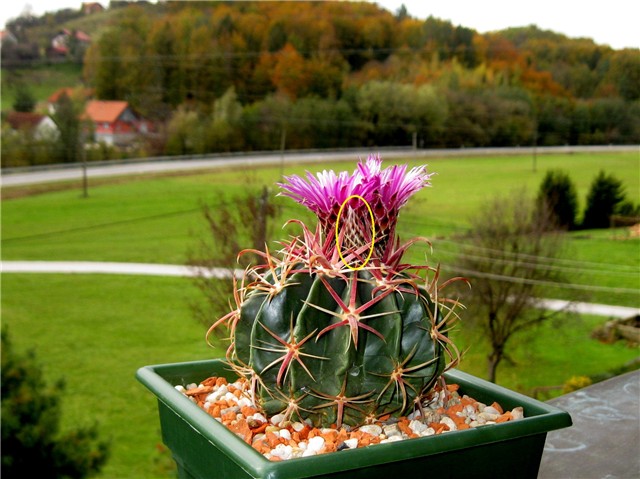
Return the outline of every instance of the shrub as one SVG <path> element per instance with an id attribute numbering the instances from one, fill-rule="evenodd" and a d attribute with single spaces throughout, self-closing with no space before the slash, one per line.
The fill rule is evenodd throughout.
<path id="1" fill-rule="evenodd" d="M 24 83 L 20 82 L 16 88 L 16 91 L 13 106 L 14 110 L 20 112 L 33 112 L 35 108 L 36 104 L 36 100 L 33 94 L 30 90 Z"/>
<path id="2" fill-rule="evenodd" d="M 2 477 L 21 477 L 82 478 L 94 475 L 100 470 L 106 461 L 109 447 L 106 442 L 97 440 L 97 427 L 73 429 L 63 435 L 59 434 L 60 404 L 60 397 L 65 385 L 60 380 L 52 386 L 46 384 L 41 369 L 36 363 L 33 351 L 21 356 L 15 353 L 9 340 L 7 331 L 3 328 L 1 336 L 2 349 L 1 353 L 2 441 Z"/>
<path id="3" fill-rule="evenodd" d="M 609 228 L 611 217 L 625 200 L 625 195 L 623 183 L 612 175 L 608 174 L 601 170 L 592 182 L 586 201 L 586 206 L 582 225 L 582 229 Z"/>
<path id="4" fill-rule="evenodd" d="M 570 230 L 575 228 L 576 224 L 577 204 L 578 203 L 576 189 L 568 174 L 561 170 L 548 170 L 541 183 L 537 199 L 538 206 L 547 208 L 554 222 L 561 228 Z"/>
<path id="5" fill-rule="evenodd" d="M 593 382 L 590 377 L 584 376 L 571 376 L 565 383 L 562 390 L 563 394 L 567 394 L 574 391 L 590 386 Z"/>

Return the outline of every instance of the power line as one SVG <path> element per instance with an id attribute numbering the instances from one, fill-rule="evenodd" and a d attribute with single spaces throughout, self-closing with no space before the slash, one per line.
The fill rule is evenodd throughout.
<path id="1" fill-rule="evenodd" d="M 547 286 L 555 288 L 571 289 L 576 290 L 593 291 L 623 294 L 631 294 L 638 295 L 640 292 L 638 289 L 626 288 L 615 288 L 603 286 L 586 285 L 582 284 L 554 282 L 525 278 L 482 272 L 463 268 L 453 265 L 446 265 L 447 269 L 466 275 L 474 277 L 492 279 L 514 283 Z"/>
<path id="2" fill-rule="evenodd" d="M 458 254 L 451 252 L 445 252 L 445 256 L 449 256 L 456 255 L 457 258 L 471 260 L 486 263 L 498 264 L 524 268 L 541 270 L 578 273 L 592 275 L 602 275 L 609 276 L 613 275 L 634 276 L 640 280 L 640 271 L 625 271 L 610 271 L 598 269 L 571 267 L 567 267 L 555 265 L 540 264 L 551 258 L 538 257 L 541 259 L 541 263 L 530 262 L 485 256 L 462 254 Z M 531 255 L 525 255 L 531 259 Z M 618 266 L 616 265 L 606 265 L 609 266 Z"/>
<path id="3" fill-rule="evenodd" d="M 497 255 L 507 258 L 518 259 L 517 264 L 523 264 L 522 259 L 543 263 L 551 264 L 555 268 L 568 271 L 575 269 L 582 270 L 586 269 L 591 274 L 596 273 L 604 268 L 610 268 L 612 273 L 633 274 L 640 275 L 640 270 L 635 266 L 616 263 L 594 262 L 542 256 L 526 254 L 527 253 L 516 253 L 484 247 L 467 243 L 453 241 L 440 238 L 433 240 L 441 244 L 446 244 L 458 248 L 457 251 L 438 249 L 438 252 L 444 252 L 446 254 L 457 254 L 460 248 L 465 248 L 466 250 L 484 252 L 493 256 L 475 256 L 478 258 L 482 258 L 488 261 L 495 261 Z M 422 236 L 410 231 L 406 236 Z M 501 261 L 508 261 L 506 258 Z"/>
<path id="4" fill-rule="evenodd" d="M 199 211 L 198 207 L 193 209 L 183 210 L 165 213 L 110 222 L 77 227 L 60 230 L 51 231 L 15 237 L 4 238 L 0 239 L 2 243 L 8 242 L 29 240 L 49 237 L 84 231 L 89 231 L 96 230 L 108 227 L 141 222 L 151 220 L 184 215 Z"/>

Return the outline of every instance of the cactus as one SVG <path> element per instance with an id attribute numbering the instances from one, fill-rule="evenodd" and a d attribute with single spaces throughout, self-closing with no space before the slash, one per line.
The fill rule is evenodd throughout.
<path id="1" fill-rule="evenodd" d="M 369 157 L 365 163 L 360 162 L 353 174 L 324 171 L 315 177 L 308 172 L 306 180 L 297 176 L 285 177 L 281 193 L 310 208 L 319 218 L 314 231 L 295 219 L 302 231 L 301 235 L 283 243 L 278 254 L 249 250 L 265 260 L 263 264 L 249 268 L 236 286 L 234 309 L 214 323 L 207 334 L 225 324 L 231 337 L 226 359 L 238 373 L 252 380 L 254 401 L 269 415 L 282 414 L 285 420 L 310 419 L 315 426 L 327 427 L 333 424 L 357 426 L 387 415 L 405 415 L 420 407 L 423 399 L 441 377 L 444 370 L 456 364 L 460 355 L 446 333 L 456 318 L 456 301 L 439 299 L 438 268 L 402 263 L 403 252 L 419 238 L 402 245 L 394 234 L 399 211 L 413 193 L 431 183 L 424 166 L 407 171 L 406 165 L 381 169 L 380 157 Z"/>

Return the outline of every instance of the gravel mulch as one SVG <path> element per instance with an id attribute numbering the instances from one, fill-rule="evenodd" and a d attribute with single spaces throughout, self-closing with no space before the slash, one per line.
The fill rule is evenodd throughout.
<path id="1" fill-rule="evenodd" d="M 348 426 L 324 428 L 317 428 L 304 421 L 291 421 L 281 413 L 268 418 L 262 414 L 250 398 L 249 383 L 244 377 L 230 384 L 224 377 L 211 377 L 198 384 L 175 387 L 214 418 L 227 427 L 269 460 L 276 461 L 327 453 L 396 441 L 441 434 L 453 431 L 518 420 L 524 417 L 523 408 L 518 406 L 507 412 L 497 403 L 486 405 L 468 396 L 458 394 L 458 385 L 450 384 L 443 388 L 436 388 L 423 404 L 423 412 L 417 411 L 408 416 L 397 418 L 383 417 L 373 423 L 357 427 Z"/>

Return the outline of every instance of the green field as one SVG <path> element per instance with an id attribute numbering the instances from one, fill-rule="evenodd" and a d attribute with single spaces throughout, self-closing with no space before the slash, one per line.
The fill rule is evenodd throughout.
<path id="1" fill-rule="evenodd" d="M 75 87 L 82 86 L 82 64 L 62 63 L 55 65 L 45 65 L 24 69 L 18 69 L 12 70 L 2 69 L 2 95 L 0 95 L 0 109 L 4 111 L 12 108 L 15 98 L 17 84 L 25 85 L 37 103 L 37 111 L 46 112 L 46 102 L 49 96 L 60 88 Z"/>
<path id="2" fill-rule="evenodd" d="M 279 180 L 280 168 L 262 168 L 250 173 L 230 171 L 159 177 L 126 182 L 114 181 L 90 187 L 89 198 L 83 199 L 77 187 L 65 190 L 4 201 L 2 251 L 3 258 L 9 260 L 72 260 L 171 263 L 184 264 L 189 251 L 203 234 L 204 223 L 199 206 L 202 201 L 214 207 L 222 201 L 232 201 L 232 196 L 248 188 L 260 189 L 262 184 L 273 185 Z M 433 186 L 420 192 L 401 213 L 398 230 L 402 239 L 423 235 L 432 241 L 434 249 L 428 260 L 433 263 L 451 264 L 459 245 L 456 237 L 467 230 L 470 218 L 488 200 L 497 194 L 504 196 L 517 189 L 524 189 L 534 196 L 547 169 L 558 168 L 568 171 L 577 188 L 581 212 L 591 182 L 599 170 L 603 169 L 624 181 L 628 198 L 640 203 L 640 163 L 636 153 L 612 154 L 543 155 L 538 157 L 536 173 L 532 172 L 531 158 L 526 156 L 487 158 L 434 159 L 429 161 L 429 169 L 437 173 L 432 180 Z M 572 283 L 603 286 L 612 289 L 601 291 L 586 290 L 588 301 L 634 306 L 638 303 L 637 295 L 628 291 L 640 287 L 637 272 L 640 265 L 639 238 L 627 238 L 627 230 L 578 231 L 568 236 L 564 262 L 558 265 L 564 268 Z M 273 189 L 274 200 L 283 205 L 283 217 L 275 221 L 278 226 L 291 216 L 310 220 L 310 215 L 287 198 L 276 197 Z M 352 169 L 355 162 L 316 166 L 320 168 Z M 411 258 L 422 262 L 426 248 L 415 247 Z M 302 173 L 306 167 L 287 167 L 285 174 Z M 551 296 L 562 296 L 562 291 L 550 291 Z M 282 234 L 297 233 L 292 229 Z"/>
<path id="3" fill-rule="evenodd" d="M 65 427 L 97 422 L 102 436 L 112 440 L 112 455 L 100 479 L 138 479 L 171 477 L 175 470 L 166 452 L 161 451 L 155 399 L 133 378 L 137 367 L 149 364 L 219 357 L 220 351 L 209 348 L 204 341 L 205 327 L 194 320 L 188 307 L 198 294 L 188 279 L 106 275 L 5 274 L 2 279 L 2 317 L 17 350 L 34 349 L 49 381 L 64 377 L 68 385 L 63 399 Z M 279 179 L 280 168 L 263 168 L 251 173 L 230 171 L 105 181 L 91 183 L 89 198 L 82 198 L 77 184 L 62 190 L 2 200 L 2 260 L 66 260 L 183 263 L 205 227 L 198 206 L 202 200 L 213 206 L 235 192 L 273 184 Z M 577 186 L 582 209 L 589 183 L 601 168 L 625 181 L 628 197 L 638 203 L 640 196 L 640 165 L 637 154 L 579 154 L 538 156 L 538 172 L 532 172 L 530 157 L 430 159 L 429 170 L 437 172 L 432 186 L 419 194 L 400 218 L 400 233 L 404 239 L 420 234 L 433 239 L 434 260 L 449 261 L 456 248 L 455 234 L 466 230 L 469 218 L 487 198 L 522 187 L 534 194 L 547 168 L 567 169 Z M 512 354 L 514 362 L 500 365 L 498 383 L 530 394 L 537 387 L 562 385 L 570 376 L 602 374 L 622 366 L 638 356 L 638 351 L 620 342 L 608 346 L 591 339 L 589 334 L 605 318 L 561 315 L 557 320 L 519 339 Z M 564 260 L 575 269 L 572 282 L 640 290 L 637 273 L 640 266 L 640 239 L 619 239 L 624 232 L 600 231 L 572 233 Z M 464 319 L 455 335 L 460 348 L 468 349 L 460 369 L 485 377 L 487 346 L 472 331 L 464 329 Z M 638 307 L 638 293 L 596 296 L 597 301 Z M 323 168 L 353 169 L 354 163 L 286 168 L 285 175 Z M 280 224 L 288 217 L 309 216 L 284 197 L 276 199 L 285 206 Z"/>
<path id="4" fill-rule="evenodd" d="M 111 457 L 100 477 L 113 479 L 170 477 L 163 469 L 173 469 L 171 462 L 157 451 L 160 440 L 156 401 L 134 378 L 135 370 L 144 365 L 221 356 L 219 352 L 208 347 L 204 340 L 204 328 L 191 319 L 188 306 L 192 290 L 185 279 L 124 276 L 69 275 L 26 275 L 16 274 L 3 276 L 2 293 L 3 326 L 7 326 L 16 350 L 33 348 L 48 380 L 65 379 L 66 387 L 63 399 L 63 427 L 98 424 L 100 437 L 111 442 Z"/>
<path id="5" fill-rule="evenodd" d="M 204 340 L 204 328 L 191 319 L 188 306 L 194 295 L 194 288 L 184 279 L 101 275 L 60 275 L 10 274 L 4 276 L 2 288 L 3 323 L 8 326 L 16 349 L 34 348 L 48 380 L 65 378 L 67 386 L 63 400 L 63 425 L 67 427 L 97 423 L 101 437 L 112 441 L 111 457 L 100 477 L 104 479 L 152 479 L 172 476 L 173 466 L 166 453 L 162 451 L 155 398 L 133 378 L 135 371 L 143 365 L 221 357 L 221 352 L 208 347 Z M 499 384 L 530 394 L 535 387 L 560 386 L 572 376 L 599 374 L 621 366 L 637 357 L 637 350 L 620 343 L 605 345 L 589 338 L 591 330 L 603 320 L 599 317 L 563 316 L 517 342 L 513 365 L 505 362 L 498 371 Z M 456 335 L 457 344 L 468 351 L 463 358 L 460 369 L 485 378 L 486 346 L 469 332 L 464 332 L 464 321 Z"/>

